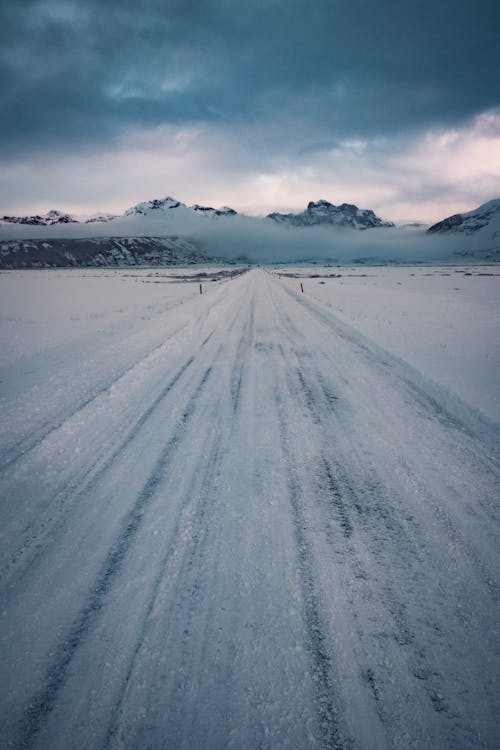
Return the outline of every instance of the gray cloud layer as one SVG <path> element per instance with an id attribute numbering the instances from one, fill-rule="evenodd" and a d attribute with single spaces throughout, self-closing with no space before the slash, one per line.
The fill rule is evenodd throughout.
<path id="1" fill-rule="evenodd" d="M 386 135 L 463 121 L 477 113 L 500 105 L 500 90 L 498 85 L 500 8 L 496 0 L 442 0 L 428 1 L 316 0 L 310 4 L 295 0 L 146 0 L 142 2 L 89 0 L 3 0 L 0 13 L 0 58 L 2 105 L 0 149 L 6 159 L 47 149 L 82 149 L 107 144 L 131 127 L 151 127 L 162 124 L 215 123 L 223 129 L 283 125 L 283 138 L 273 139 L 273 149 L 303 148 L 319 139 L 320 148 L 341 138 Z M 296 143 L 298 132 L 310 134 Z"/>

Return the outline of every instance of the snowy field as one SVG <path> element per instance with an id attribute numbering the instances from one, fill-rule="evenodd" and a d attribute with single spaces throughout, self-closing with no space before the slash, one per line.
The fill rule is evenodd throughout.
<path id="1" fill-rule="evenodd" d="M 421 268 L 257 268 L 229 279 L 218 274 L 223 268 L 80 270 L 7 272 L 0 273 L 0 371 L 2 431 L 0 441 L 0 630 L 2 747 L 20 748 L 152 748 L 495 748 L 499 746 L 500 685 L 499 404 L 499 276 L 494 267 Z"/>
<path id="2" fill-rule="evenodd" d="M 500 268 L 495 266 L 470 266 L 368 267 L 364 268 L 302 267 L 281 269 L 287 274 L 292 273 L 300 278 L 291 280 L 288 286 L 294 290 L 302 280 L 307 296 L 324 304 L 340 319 L 351 325 L 390 352 L 408 362 L 426 376 L 482 411 L 488 418 L 500 421 Z M 341 278 L 328 277 L 334 273 Z M 310 278 L 319 274 L 322 278 Z"/>

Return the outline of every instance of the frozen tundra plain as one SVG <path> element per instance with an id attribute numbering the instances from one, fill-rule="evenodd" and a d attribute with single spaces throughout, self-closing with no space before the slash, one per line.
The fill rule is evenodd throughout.
<path id="1" fill-rule="evenodd" d="M 0 273 L 1 318 L 0 567 L 0 746 L 8 748 L 157 748 L 496 748 L 500 746 L 499 521 L 499 270 L 477 267 L 253 269 L 228 280 L 204 268 L 203 296 L 198 291 L 200 269 L 28 271 Z"/>

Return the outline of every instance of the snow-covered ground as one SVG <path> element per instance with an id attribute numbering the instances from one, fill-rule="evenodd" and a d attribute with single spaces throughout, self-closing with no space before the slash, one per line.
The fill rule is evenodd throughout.
<path id="1" fill-rule="evenodd" d="M 48 272 L 32 271 L 16 271 L 0 273 L 0 334 L 2 345 L 0 352 L 0 366 L 15 362 L 21 357 L 46 356 L 55 348 L 77 341 L 82 346 L 82 339 L 88 339 L 92 347 L 104 336 L 107 340 L 115 333 L 121 336 L 136 325 L 143 329 L 146 320 L 154 320 L 173 305 L 190 298 L 197 289 L 192 286 L 170 283 L 176 271 L 162 270 L 139 271 L 124 269 L 87 269 L 83 270 L 61 269 Z"/>
<path id="2" fill-rule="evenodd" d="M 496 345 L 494 276 L 440 276 L 436 269 L 357 269 L 377 276 L 349 277 L 345 268 L 341 279 L 301 279 L 306 293 L 299 292 L 299 280 L 257 268 L 230 280 L 206 281 L 200 296 L 195 268 L 187 282 L 170 278 L 176 271 L 47 271 L 0 274 L 2 350 L 2 434 L 0 440 L 0 632 L 2 745 L 17 748 L 454 748 L 496 748 L 499 744 L 500 685 L 499 612 L 500 586 L 498 428 L 475 408 L 477 386 L 462 390 L 435 348 L 450 350 L 457 368 L 460 333 L 468 360 Z M 466 382 L 472 384 L 472 368 L 466 366 Z"/>
<path id="3" fill-rule="evenodd" d="M 395 355 L 400 357 L 430 378 L 482 411 L 489 418 L 500 423 L 500 269 L 494 266 L 471 266 L 367 267 L 363 268 L 301 267 L 280 269 L 283 280 L 289 278 L 289 287 L 296 290 L 301 280 L 307 296 L 324 304 L 337 316 Z M 298 280 L 283 274 L 296 273 Z M 331 274 L 337 274 L 340 278 L 327 278 Z M 322 278 L 309 278 L 319 274 Z"/>

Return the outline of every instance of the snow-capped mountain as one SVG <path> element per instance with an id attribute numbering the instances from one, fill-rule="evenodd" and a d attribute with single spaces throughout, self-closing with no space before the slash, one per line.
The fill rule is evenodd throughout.
<path id="1" fill-rule="evenodd" d="M 57 224 L 95 224 L 120 222 L 124 219 L 134 218 L 162 220 L 172 218 L 188 220 L 190 216 L 218 218 L 234 217 L 238 215 L 235 210 L 227 206 L 217 208 L 195 204 L 189 207 L 184 203 L 170 196 L 154 199 L 139 203 L 129 208 L 121 215 L 99 213 L 91 216 L 79 217 L 53 210 L 44 215 L 22 216 L 5 216 L 0 219 L 0 223 L 42 226 L 51 226 Z M 325 200 L 309 203 L 305 211 L 295 214 L 282 214 L 277 212 L 269 214 L 266 218 L 278 223 L 298 227 L 317 225 L 326 225 L 359 229 L 379 227 L 393 227 L 394 223 L 381 220 L 371 209 L 360 209 L 354 205 L 345 203 L 336 206 Z"/>
<path id="2" fill-rule="evenodd" d="M 17 216 L 5 215 L 0 218 L 0 224 L 17 224 L 33 226 L 50 226 L 64 224 L 96 223 L 108 222 L 118 217 L 114 214 L 105 214 L 101 213 L 77 218 L 76 216 L 56 210 L 52 210 L 44 214 L 40 214 L 25 216 Z"/>
<path id="3" fill-rule="evenodd" d="M 125 211 L 125 216 L 142 215 L 146 216 L 178 208 L 187 208 L 187 206 L 179 201 L 167 195 L 165 198 L 159 199 L 154 199 L 140 203 L 130 208 Z"/>
<path id="4" fill-rule="evenodd" d="M 270 213 L 267 218 L 277 222 L 294 226 L 331 225 L 342 227 L 347 227 L 361 230 L 378 227 L 393 227 L 394 223 L 383 221 L 370 209 L 359 209 L 356 205 L 346 203 L 336 206 L 325 200 L 320 200 L 316 202 L 309 202 L 307 208 L 302 213 L 292 214 Z"/>
<path id="5" fill-rule="evenodd" d="M 0 218 L 0 224 L 19 224 L 35 226 L 51 226 L 55 224 L 88 224 L 105 223 L 128 217 L 142 217 L 165 218 L 168 212 L 174 209 L 178 209 L 175 213 L 188 215 L 194 212 L 200 216 L 225 217 L 238 215 L 235 210 L 226 206 L 219 208 L 207 207 L 196 204 L 188 208 L 187 205 L 169 196 L 159 199 L 154 199 L 140 203 L 127 209 L 122 215 L 103 213 L 78 217 L 55 210 L 51 210 L 45 214 L 25 216 L 16 216 L 6 215 Z"/>
<path id="6" fill-rule="evenodd" d="M 494 199 L 469 212 L 461 214 L 455 214 L 446 218 L 430 227 L 427 231 L 431 233 L 459 232 L 466 235 L 470 235 L 480 231 L 491 232 L 492 236 L 500 237 L 500 199 Z"/>
<path id="7" fill-rule="evenodd" d="M 138 204 L 130 208 L 125 211 L 125 216 L 132 216 L 136 215 L 151 216 L 153 215 L 157 217 L 162 213 L 164 214 L 173 209 L 178 209 L 182 212 L 186 212 L 193 211 L 200 215 L 205 216 L 219 217 L 224 216 L 233 216 L 237 214 L 235 210 L 226 206 L 216 209 L 212 207 L 203 206 L 195 204 L 188 208 L 187 205 L 169 196 L 161 199 L 155 199 Z"/>
<path id="8" fill-rule="evenodd" d="M 78 223 L 78 220 L 73 216 L 69 214 L 60 212 L 56 210 L 52 210 L 42 215 L 20 216 L 11 216 L 5 215 L 1 217 L 0 222 L 7 224 L 18 224 L 44 226 L 59 224 Z"/>

